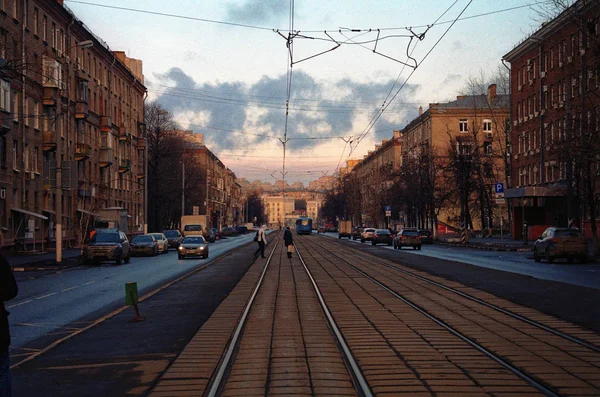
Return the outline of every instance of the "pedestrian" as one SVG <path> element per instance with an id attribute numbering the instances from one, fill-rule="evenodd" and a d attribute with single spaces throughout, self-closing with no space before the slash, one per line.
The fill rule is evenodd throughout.
<path id="1" fill-rule="evenodd" d="M 266 225 L 262 225 L 260 229 L 257 232 L 255 239 L 255 241 L 257 241 L 259 247 L 254 253 L 254 257 L 257 258 L 260 252 L 261 257 L 265 259 L 264 251 L 266 243 L 267 243 L 265 231 L 266 229 Z"/>
<path id="2" fill-rule="evenodd" d="M 287 249 L 287 255 L 291 260 L 292 256 L 293 248 L 294 246 L 292 233 L 289 226 L 287 226 L 284 233 L 283 240 L 284 238 L 284 243 Z"/>
<path id="3" fill-rule="evenodd" d="M 1 303 L 0 312 L 0 397 L 10 397 L 12 393 L 11 389 L 12 379 L 10 370 L 9 355 L 10 336 L 8 318 L 9 312 L 5 310 L 4 302 L 13 299 L 18 294 L 18 288 L 11 268 L 5 257 L 0 252 L 0 299 Z M 3 241 L 3 237 L 0 233 L 0 248 L 2 247 Z"/>

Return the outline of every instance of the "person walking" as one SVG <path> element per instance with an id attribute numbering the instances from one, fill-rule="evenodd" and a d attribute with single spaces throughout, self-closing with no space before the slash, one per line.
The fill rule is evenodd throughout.
<path id="1" fill-rule="evenodd" d="M 0 397 L 10 397 L 12 394 L 12 378 L 10 370 L 9 355 L 10 336 L 8 318 L 9 313 L 5 308 L 4 302 L 12 299 L 16 297 L 18 292 L 18 287 L 10 266 L 5 257 L 0 252 L 0 299 L 1 303 L 0 310 Z M 3 236 L 0 235 L 0 249 L 3 242 Z"/>
<path id="2" fill-rule="evenodd" d="M 284 233 L 283 240 L 284 238 L 284 243 L 287 249 L 287 254 L 288 258 L 292 259 L 292 249 L 294 248 L 290 248 L 290 246 L 294 247 L 292 233 L 289 226 L 287 226 Z"/>
<path id="3" fill-rule="evenodd" d="M 254 253 L 254 257 L 257 258 L 260 252 L 261 257 L 265 259 L 264 251 L 266 243 L 267 243 L 265 231 L 266 229 L 266 225 L 262 225 L 260 229 L 257 232 L 255 239 L 257 242 L 259 247 L 258 248 Z"/>

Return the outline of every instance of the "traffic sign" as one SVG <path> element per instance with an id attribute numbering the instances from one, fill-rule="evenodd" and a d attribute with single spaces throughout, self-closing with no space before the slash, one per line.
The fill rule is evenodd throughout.
<path id="1" fill-rule="evenodd" d="M 504 193 L 504 183 L 500 182 L 498 182 L 494 184 L 495 193 Z"/>
<path id="2" fill-rule="evenodd" d="M 391 206 L 386 206 L 385 209 L 386 217 L 391 217 Z"/>

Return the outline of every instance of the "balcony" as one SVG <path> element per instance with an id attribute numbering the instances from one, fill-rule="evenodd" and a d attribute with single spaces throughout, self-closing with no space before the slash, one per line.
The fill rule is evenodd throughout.
<path id="1" fill-rule="evenodd" d="M 107 133 L 111 131 L 111 125 L 112 125 L 110 117 L 106 116 L 101 116 L 100 119 L 100 131 L 103 132 L 107 132 Z"/>
<path id="2" fill-rule="evenodd" d="M 90 145 L 86 143 L 78 143 L 76 147 L 75 154 L 75 160 L 78 161 L 83 161 L 89 159 L 90 156 L 92 151 L 91 145 Z"/>
<path id="3" fill-rule="evenodd" d="M 44 87 L 43 90 L 43 100 L 42 102 L 44 106 L 55 106 L 57 105 L 58 97 L 58 91 L 59 93 L 58 87 Z"/>
<path id="4" fill-rule="evenodd" d="M 146 139 L 142 138 L 139 138 L 137 141 L 137 146 L 138 150 L 145 150 L 146 146 Z"/>
<path id="5" fill-rule="evenodd" d="M 78 119 L 85 119 L 87 118 L 89 114 L 88 109 L 88 103 L 83 101 L 78 101 L 77 103 L 76 101 L 75 112 L 75 118 Z"/>
<path id="6" fill-rule="evenodd" d="M 57 146 L 56 143 L 56 132 L 54 131 L 43 131 L 43 151 L 55 151 Z"/>
<path id="7" fill-rule="evenodd" d="M 100 147 L 99 160 L 99 167 L 102 168 L 107 167 L 113 164 L 114 158 L 114 148 L 103 147 L 101 149 Z"/>
<path id="8" fill-rule="evenodd" d="M 75 77 L 80 81 L 88 81 L 89 78 L 88 75 L 84 69 L 80 68 L 75 71 Z"/>
<path id="9" fill-rule="evenodd" d="M 121 159 L 119 162 L 119 173 L 124 173 L 130 171 L 131 168 L 129 159 Z"/>
<path id="10" fill-rule="evenodd" d="M 119 141 L 124 142 L 129 142 L 131 137 L 131 134 L 128 132 L 126 127 L 122 126 L 123 127 L 119 127 L 119 136 L 118 134 Z"/>

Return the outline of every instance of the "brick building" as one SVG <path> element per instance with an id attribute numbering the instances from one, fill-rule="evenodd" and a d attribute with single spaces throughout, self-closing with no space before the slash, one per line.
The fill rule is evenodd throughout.
<path id="1" fill-rule="evenodd" d="M 586 194 L 598 195 L 598 188 L 586 193 L 585 171 L 598 165 L 590 164 L 585 153 L 589 150 L 597 152 L 600 148 L 592 146 L 598 139 L 598 131 L 600 123 L 600 106 L 599 28 L 600 6 L 599 2 L 579 1 L 553 19 L 545 24 L 504 56 L 511 65 L 512 171 L 512 188 L 506 191 L 506 197 L 511 199 L 514 219 L 512 233 L 515 238 L 522 238 L 524 230 L 528 229 L 528 239 L 535 239 L 548 225 L 565 226 L 573 224 L 587 229 L 590 217 L 586 213 Z"/>
<path id="2" fill-rule="evenodd" d="M 128 58 L 124 53 L 111 51 L 108 45 L 90 31 L 61 1 L 14 0 L 0 2 L 0 76 L 2 80 L 2 127 L 0 131 L 0 223 L 8 245 L 17 238 L 31 244 L 55 239 L 61 234 L 67 244 L 76 244 L 85 233 L 88 223 L 99 208 L 122 207 L 129 211 L 129 230 L 141 232 L 146 221 L 144 208 L 145 145 L 143 125 L 145 89 L 141 61 Z"/>

